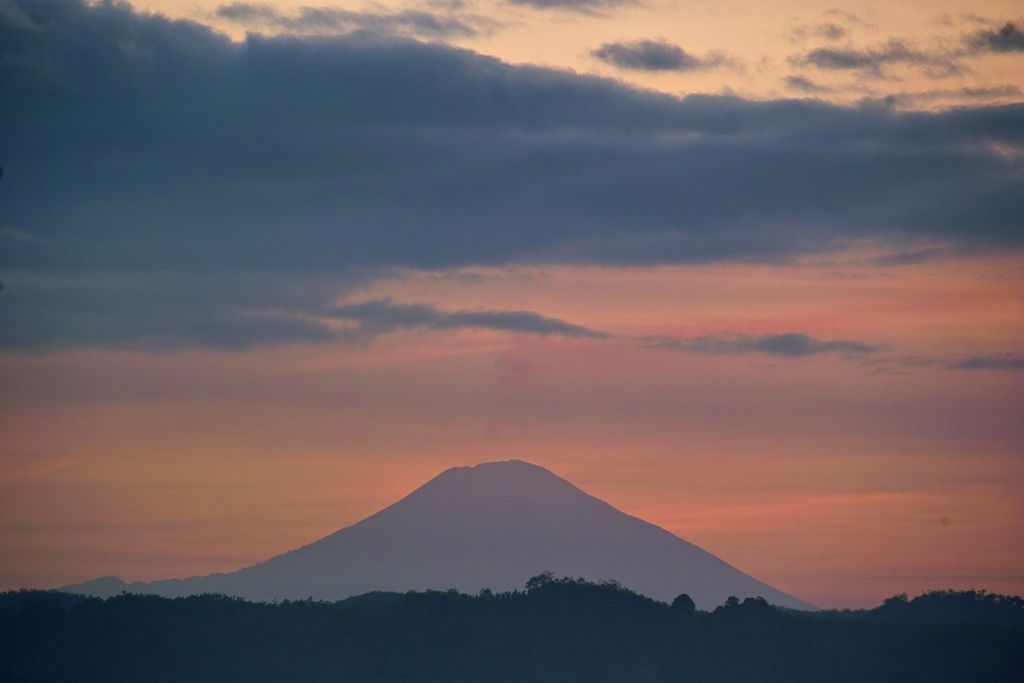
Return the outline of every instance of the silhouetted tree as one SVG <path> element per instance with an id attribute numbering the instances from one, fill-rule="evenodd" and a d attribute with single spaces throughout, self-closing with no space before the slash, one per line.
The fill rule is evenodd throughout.
<path id="1" fill-rule="evenodd" d="M 526 582 L 525 587 L 527 591 L 531 591 L 547 585 L 555 581 L 553 572 L 549 570 L 545 570 L 540 574 L 532 577 Z"/>
<path id="2" fill-rule="evenodd" d="M 683 593 L 676 597 L 671 604 L 671 607 L 674 611 L 686 613 L 693 613 L 697 607 L 691 597 L 687 594 Z"/>

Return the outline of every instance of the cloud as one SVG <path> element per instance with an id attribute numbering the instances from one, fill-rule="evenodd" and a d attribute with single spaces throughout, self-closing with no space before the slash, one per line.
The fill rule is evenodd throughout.
<path id="1" fill-rule="evenodd" d="M 892 38 L 883 44 L 867 48 L 821 46 L 789 59 L 792 64 L 833 71 L 858 71 L 861 75 L 876 78 L 887 78 L 886 67 L 901 65 L 919 68 L 927 77 L 941 78 L 969 73 L 970 69 L 964 61 L 980 54 L 991 53 L 1000 54 L 1024 52 L 1024 33 L 1012 22 L 1007 22 L 998 28 L 985 28 L 961 36 L 960 44 L 952 46 L 938 43 L 931 49 L 922 49 L 904 40 Z M 816 27 L 799 27 L 794 36 L 799 42 L 814 34 L 831 41 L 843 37 L 843 28 L 835 24 L 837 31 L 830 34 L 822 29 L 826 24 Z M 990 21 L 972 17 L 973 23 Z"/>
<path id="2" fill-rule="evenodd" d="M 269 278 L 262 274 L 215 274 L 143 273 L 115 275 L 84 274 L 59 276 L 15 273 L 14 286 L 5 287 L 0 297 L 3 324 L 0 328 L 0 349 L 36 351 L 98 347 L 153 350 L 204 348 L 233 351 L 262 345 L 286 343 L 365 342 L 377 336 L 401 330 L 425 329 L 439 331 L 478 329 L 633 344 L 689 353 L 719 355 L 762 354 L 794 358 L 830 353 L 862 355 L 877 352 L 881 347 L 852 341 L 816 339 L 800 332 L 751 336 L 729 332 L 688 338 L 662 336 L 624 337 L 527 310 L 443 310 L 430 303 L 399 304 L 385 298 L 335 306 L 334 301 L 373 279 L 372 272 L 349 278 Z M 978 367 L 975 358 L 962 367 Z"/>
<path id="3" fill-rule="evenodd" d="M 830 40 L 839 40 L 847 35 L 847 29 L 834 23 L 829 22 L 816 26 L 814 30 L 815 34 Z"/>
<path id="4" fill-rule="evenodd" d="M 976 52 L 1004 53 L 1024 52 L 1024 33 L 1012 22 L 1007 22 L 998 29 L 984 29 L 976 32 L 965 39 L 969 48 Z"/>
<path id="5" fill-rule="evenodd" d="M 473 36 L 491 32 L 501 26 L 497 21 L 476 15 L 449 11 L 444 13 L 422 10 L 405 10 L 398 12 L 356 12 L 328 7 L 304 7 L 291 14 L 284 14 L 269 4 L 236 2 L 219 6 L 214 14 L 220 18 L 251 27 L 265 27 L 297 34 L 338 34 L 361 30 L 386 35 L 406 35 L 430 38 L 445 38 Z"/>
<path id="6" fill-rule="evenodd" d="M 321 317 L 337 296 L 363 281 L 355 278 L 293 278 L 255 273 L 245 274 L 128 273 L 116 274 L 81 273 L 60 275 L 15 272 L 5 279 L 7 284 L 0 296 L 0 349 L 44 351 L 52 349 L 101 347 L 158 350 L 186 348 L 209 348 L 233 351 L 264 344 L 333 341 L 338 333 Z"/>
<path id="7" fill-rule="evenodd" d="M 373 300 L 365 302 L 344 305 L 333 309 L 330 313 L 333 317 L 358 322 L 360 333 L 371 336 L 391 332 L 397 329 L 409 329 L 426 328 L 438 330 L 479 329 L 536 334 L 542 336 L 555 335 L 575 338 L 610 339 L 609 334 L 528 311 L 442 311 L 429 304 L 395 304 L 388 300 Z"/>
<path id="8" fill-rule="evenodd" d="M 844 340 L 819 340 L 802 333 L 747 335 L 729 332 L 688 338 L 664 336 L 624 337 L 534 312 L 519 310 L 443 310 L 430 303 L 401 304 L 384 298 L 340 305 L 333 303 L 382 273 L 364 273 L 357 277 L 268 277 L 262 274 L 184 274 L 180 273 L 86 274 L 56 276 L 15 273 L 14 284 L 0 292 L 0 349 L 30 351 L 98 347 L 163 351 L 185 348 L 204 348 L 232 351 L 270 344 L 295 343 L 366 342 L 377 336 L 401 330 L 422 329 L 440 331 L 475 329 L 632 344 L 681 352 L 714 355 L 760 354 L 796 358 L 832 353 L 861 356 L 881 350 L 879 346 Z"/>
<path id="9" fill-rule="evenodd" d="M 870 264 L 880 266 L 896 266 L 909 265 L 927 262 L 939 258 L 951 255 L 951 250 L 945 247 L 937 246 L 917 249 L 905 250 L 879 256 L 871 259 Z"/>
<path id="10" fill-rule="evenodd" d="M 13 2 L 2 1 L 0 4 L 0 25 L 4 25 L 23 30 L 43 30 L 34 21 Z"/>
<path id="11" fill-rule="evenodd" d="M 649 346 L 709 355 L 735 355 L 759 353 L 775 356 L 795 358 L 831 353 L 864 355 L 879 351 L 882 347 L 849 340 L 819 340 L 802 333 L 789 332 L 777 334 L 751 335 L 736 333 L 722 333 L 681 339 L 670 337 L 657 336 L 645 337 L 641 340 Z"/>
<path id="12" fill-rule="evenodd" d="M 797 358 L 832 353 L 862 356 L 880 351 L 884 347 L 847 340 L 821 340 L 802 333 L 789 332 L 777 334 L 749 335 L 729 332 L 684 338 L 661 335 L 634 337 L 623 337 L 527 311 L 443 311 L 428 303 L 396 304 L 386 298 L 336 307 L 329 313 L 332 317 L 357 322 L 359 336 L 370 337 L 399 330 L 424 328 L 437 330 L 480 329 L 582 338 L 623 343 L 638 343 L 643 346 L 705 355 L 740 355 L 756 353 L 781 357 Z"/>
<path id="13" fill-rule="evenodd" d="M 1012 85 L 976 87 L 964 87 L 952 89 L 936 89 L 911 92 L 892 93 L 874 101 L 883 103 L 884 106 L 898 107 L 902 108 L 933 104 L 939 102 L 952 100 L 958 102 L 965 100 L 987 101 L 1018 100 L 1022 90 Z M 861 104 L 866 104 L 873 100 L 865 99 Z"/>
<path id="14" fill-rule="evenodd" d="M 4 153 L 4 225 L 48 240 L 45 245 L 17 245 L 0 253 L 0 268 L 332 270 L 357 266 L 433 268 L 517 262 L 655 263 L 734 259 L 772 259 L 828 248 L 838 240 L 903 234 L 1019 248 L 1024 242 L 1018 218 L 1024 205 L 1019 167 L 990 152 L 993 144 L 1015 147 L 1024 143 L 1024 106 L 980 107 L 933 113 L 905 113 L 801 101 L 747 101 L 733 96 L 670 96 L 641 92 L 610 81 L 539 68 L 512 66 L 464 50 L 366 35 L 314 39 L 252 37 L 239 45 L 196 25 L 133 13 L 120 5 L 84 6 L 68 0 L 33 0 L 22 7 L 46 32 L 2 26 Z"/>
<path id="15" fill-rule="evenodd" d="M 967 87 L 962 88 L 955 92 L 963 97 L 981 99 L 1005 97 L 1016 97 L 1021 95 L 1022 91 L 1016 85 L 1004 85 L 1002 86 L 978 87 L 977 88 Z"/>
<path id="16" fill-rule="evenodd" d="M 443 311 L 427 303 L 396 304 L 387 298 L 349 304 L 332 309 L 328 315 L 336 318 L 356 322 L 359 327 L 357 336 L 370 337 L 399 330 L 424 328 L 437 330 L 480 329 L 582 338 L 623 343 L 637 343 L 647 347 L 710 355 L 739 355 L 757 353 L 781 357 L 797 358 L 832 353 L 862 356 L 880 351 L 884 347 L 847 340 L 821 340 L 802 333 L 793 332 L 776 334 L 750 335 L 729 332 L 684 338 L 661 335 L 634 337 L 623 337 L 527 311 Z"/>
<path id="17" fill-rule="evenodd" d="M 823 94 L 831 91 L 831 88 L 817 84 L 810 80 L 801 76 L 791 75 L 786 78 L 785 82 L 788 87 L 797 91 L 810 94 Z"/>
<path id="18" fill-rule="evenodd" d="M 863 27 L 869 29 L 877 29 L 877 24 L 865 22 L 860 16 L 855 13 L 840 9 L 834 8 L 823 12 L 823 16 L 832 17 L 849 25 Z"/>
<path id="19" fill-rule="evenodd" d="M 573 11 L 586 14 L 597 14 L 603 10 L 625 5 L 637 4 L 637 0 L 507 0 L 511 5 L 528 6 L 541 10 L 549 10 L 556 9 Z"/>
<path id="20" fill-rule="evenodd" d="M 692 55 L 676 45 L 663 41 L 641 40 L 629 43 L 605 43 L 599 48 L 592 51 L 591 55 L 600 60 L 623 69 L 646 71 L 670 71 L 681 72 L 713 68 L 731 63 L 730 59 L 720 53 L 711 53 L 703 58 Z"/>
<path id="21" fill-rule="evenodd" d="M 829 21 L 821 23 L 809 25 L 800 25 L 794 28 L 790 33 L 790 42 L 801 43 L 805 41 L 809 38 L 816 37 L 831 41 L 837 41 L 849 35 L 850 30 L 834 22 Z M 840 19 L 845 21 L 846 17 L 840 17 Z M 857 22 L 848 22 L 855 25 Z"/>
<path id="22" fill-rule="evenodd" d="M 949 365 L 949 369 L 968 370 L 1024 370 L 1024 355 L 1005 353 L 994 355 L 976 355 L 960 360 Z"/>
<path id="23" fill-rule="evenodd" d="M 510 65 L 466 50 L 361 32 L 339 37 L 251 36 L 240 44 L 197 24 L 134 12 L 128 5 L 60 0 L 15 0 L 0 17 L 2 216 L 0 331 L 8 346 L 68 339 L 176 339 L 175 343 L 213 343 L 216 316 L 223 315 L 237 330 L 286 325 L 299 330 L 280 337 L 321 335 L 322 292 L 306 289 L 280 300 L 269 287 L 226 287 L 178 334 L 161 326 L 156 311 L 187 315 L 188 295 L 164 303 L 162 285 L 143 273 L 165 273 L 198 298 L 202 279 L 261 273 L 266 283 L 302 283 L 394 268 L 444 269 L 462 266 L 555 263 L 633 265 L 719 261 L 779 261 L 864 239 L 1008 250 L 1024 249 L 1024 157 L 1004 151 L 1024 149 L 1024 105 L 976 106 L 937 112 L 897 112 L 881 103 L 850 107 L 809 100 L 751 101 L 729 95 L 676 97 L 636 90 L 614 81 L 535 67 Z M 32 321 L 83 303 L 90 314 L 45 329 Z M 109 332 L 126 296 L 133 299 L 138 331 Z M 126 289 L 103 285 L 103 296 L 91 300 L 93 282 L 132 282 Z M 13 292 L 33 292 L 15 306 Z M 29 277 L 63 284 L 44 288 Z"/>
<path id="24" fill-rule="evenodd" d="M 478 329 L 605 340 L 612 335 L 528 311 L 442 311 L 429 304 L 395 304 L 386 299 L 336 306 L 332 301 L 373 277 L 370 273 L 361 278 L 271 278 L 258 274 L 213 275 L 160 273 L 110 276 L 90 274 L 57 277 L 15 273 L 14 286 L 6 288 L 0 297 L 4 325 L 0 326 L 0 348 L 14 350 L 103 347 L 157 350 L 192 348 L 240 350 L 259 345 L 283 343 L 314 343 L 365 339 L 400 329 L 426 328 L 436 330 Z M 337 321 L 355 322 L 359 329 L 339 328 Z"/>
<path id="25" fill-rule="evenodd" d="M 926 51 L 918 49 L 902 40 L 893 38 L 880 46 L 866 49 L 822 47 L 813 49 L 801 56 L 791 59 L 794 63 L 831 71 L 854 70 L 878 78 L 884 77 L 883 67 L 899 64 L 913 66 L 922 68 L 927 75 L 934 77 L 943 77 L 962 73 L 966 69 L 960 62 L 956 53 L 944 51 Z"/>

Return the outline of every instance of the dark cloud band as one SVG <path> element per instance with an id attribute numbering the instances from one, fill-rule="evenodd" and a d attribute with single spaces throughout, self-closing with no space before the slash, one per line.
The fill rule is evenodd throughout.
<path id="1" fill-rule="evenodd" d="M 361 332 L 372 335 L 390 332 L 399 329 L 426 328 L 440 330 L 471 329 L 487 329 L 500 331 L 529 333 L 543 336 L 554 335 L 577 338 L 608 339 L 610 335 L 578 325 L 527 311 L 442 311 L 429 304 L 395 304 L 388 300 L 374 300 L 366 302 L 345 305 L 332 310 L 331 315 L 338 318 L 357 322 Z"/>
<path id="2" fill-rule="evenodd" d="M 803 101 L 754 102 L 721 95 L 678 98 L 636 91 L 609 81 L 531 67 L 515 67 L 462 50 L 362 35 L 330 39 L 254 38 L 238 45 L 194 24 L 133 13 L 122 5 L 86 6 L 71 0 L 35 0 L 19 5 L 25 20 L 0 24 L 3 193 L 1 224 L 37 240 L 5 241 L 0 268 L 319 271 L 366 266 L 440 267 L 518 262 L 680 263 L 723 259 L 768 260 L 828 248 L 838 240 L 906 234 L 966 244 L 1018 249 L 1024 245 L 1024 159 L 999 153 L 1024 147 L 1024 106 L 980 107 L 933 113 L 898 113 L 878 107 L 843 107 Z"/>
<path id="3" fill-rule="evenodd" d="M 331 337 L 316 317 L 324 312 L 320 292 L 279 299 L 260 284 L 261 298 L 229 286 L 210 304 L 165 292 L 153 281 L 88 297 L 80 278 L 134 279 L 141 273 L 170 273 L 187 279 L 258 273 L 265 282 L 302 282 L 394 267 L 433 268 L 517 263 L 636 264 L 782 260 L 856 239 L 897 237 L 964 248 L 1024 248 L 1024 104 L 901 114 L 881 106 L 844 107 L 806 101 L 750 101 L 728 96 L 669 97 L 567 72 L 511 65 L 464 50 L 360 33 L 336 38 L 251 37 L 240 45 L 197 24 L 137 13 L 126 5 L 68 0 L 13 0 L 0 15 L 0 165 L 0 276 L 8 286 L 0 299 L 0 331 L 5 346 L 43 346 L 91 336 L 96 344 L 116 344 L 118 339 L 168 339 L 167 344 L 244 345 L 252 340 Z M 196 313 L 178 334 L 159 326 L 161 311 L 187 316 L 191 299 Z M 91 313 L 44 328 L 34 324 L 75 307 Z M 135 311 L 136 333 L 115 320 L 119 311 Z M 67 284 L 34 289 L 28 275 Z"/>

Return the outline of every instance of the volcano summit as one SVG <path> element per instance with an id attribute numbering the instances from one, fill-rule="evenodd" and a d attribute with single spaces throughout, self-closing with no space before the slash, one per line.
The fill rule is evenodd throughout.
<path id="1" fill-rule="evenodd" d="M 454 588 L 472 594 L 485 587 L 497 591 L 520 589 L 530 577 L 545 572 L 597 581 L 615 578 L 628 588 L 658 600 L 669 601 L 682 592 L 690 595 L 699 609 L 712 609 L 733 595 L 739 598 L 761 596 L 773 604 L 798 609 L 816 609 L 811 605 L 754 579 L 713 555 L 659 527 L 622 512 L 541 467 L 517 460 L 448 469 L 399 501 L 364 520 L 310 544 L 232 573 L 128 584 L 113 576 L 63 588 L 68 591 L 103 596 L 126 592 L 179 596 L 201 593 L 221 593 L 256 600 L 313 598 L 335 600 L 376 590 L 399 591 Z"/>

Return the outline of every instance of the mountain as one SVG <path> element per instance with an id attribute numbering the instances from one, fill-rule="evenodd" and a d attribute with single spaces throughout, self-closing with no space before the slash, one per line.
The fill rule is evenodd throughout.
<path id="1" fill-rule="evenodd" d="M 397 591 L 455 588 L 472 594 L 485 587 L 497 591 L 521 589 L 529 578 L 547 570 L 556 575 L 598 580 L 615 579 L 634 591 L 665 602 L 687 592 L 700 609 L 712 609 L 734 595 L 740 598 L 760 596 L 773 604 L 798 609 L 817 608 L 754 579 L 711 554 L 657 526 L 624 513 L 539 466 L 516 460 L 449 469 L 384 510 L 308 545 L 232 573 L 128 584 L 112 576 L 62 588 L 70 592 L 106 596 L 123 591 L 178 596 L 207 592 L 241 596 L 253 600 L 313 598 L 335 600 L 376 590 Z"/>

